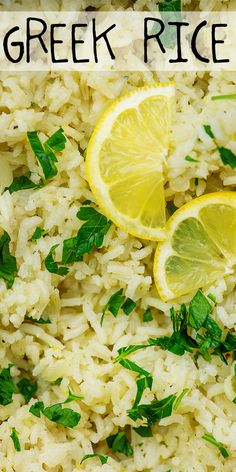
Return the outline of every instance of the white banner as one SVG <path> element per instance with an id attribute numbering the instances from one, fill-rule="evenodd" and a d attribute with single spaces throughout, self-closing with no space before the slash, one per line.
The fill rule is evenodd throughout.
<path id="1" fill-rule="evenodd" d="M 2 11 L 1 15 L 0 32 L 0 71 L 46 71 L 63 70 L 86 71 L 143 71 L 147 70 L 202 71 L 236 70 L 236 56 L 235 52 L 236 36 L 236 12 L 135 12 L 131 11 L 121 12 L 112 11 L 95 13 L 91 12 L 8 12 Z"/>

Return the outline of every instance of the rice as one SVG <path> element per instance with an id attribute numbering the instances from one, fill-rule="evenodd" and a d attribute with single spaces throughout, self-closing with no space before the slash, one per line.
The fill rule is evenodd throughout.
<path id="1" fill-rule="evenodd" d="M 153 394 L 160 398 L 189 389 L 177 411 L 154 427 L 152 438 L 140 438 L 131 427 L 135 423 L 126 415 L 136 396 L 136 374 L 113 362 L 118 348 L 132 344 L 145 344 L 147 338 L 171 334 L 169 313 L 171 304 L 161 301 L 153 282 L 152 265 L 156 243 L 141 241 L 112 226 L 105 237 L 103 247 L 73 264 L 64 279 L 45 270 L 44 261 L 51 247 L 57 244 L 56 257 L 60 261 L 63 240 L 75 236 L 81 223 L 75 215 L 85 199 L 94 200 L 85 177 L 84 154 L 92 131 L 103 111 L 114 99 L 133 88 L 159 80 L 175 79 L 177 97 L 171 149 L 165 166 L 166 198 L 178 207 L 218 185 L 220 189 L 236 190 L 235 171 L 223 165 L 212 141 L 203 130 L 202 124 L 210 124 L 218 141 L 236 151 L 235 139 L 236 102 L 214 102 L 209 99 L 212 94 L 235 93 L 236 73 L 128 73 L 128 81 L 122 73 L 67 73 L 1 73 L 0 93 L 1 97 L 0 136 L 1 162 L 0 195 L 0 225 L 11 237 L 11 247 L 17 259 L 18 274 L 11 290 L 0 278 L 0 365 L 2 370 L 12 363 L 11 374 L 17 383 L 24 372 L 38 382 L 37 398 L 47 406 L 65 401 L 69 388 L 84 400 L 73 402 L 73 410 L 81 414 L 81 420 L 75 429 L 64 428 L 43 417 L 37 418 L 28 411 L 34 399 L 27 404 L 20 393 L 13 394 L 13 403 L 0 407 L 0 471 L 5 472 L 22 472 L 27 467 L 28 472 L 74 472 L 78 471 L 131 472 L 141 471 L 164 472 L 215 472 L 236 470 L 236 409 L 232 401 L 234 397 L 234 361 L 225 366 L 217 356 L 209 362 L 200 357 L 195 364 L 190 354 L 180 357 L 160 349 L 137 351 L 131 359 L 150 372 L 154 379 L 152 391 L 146 390 L 142 399 L 147 403 L 153 399 Z M 11 194 L 3 189 L 12 182 L 13 176 L 20 175 L 30 169 L 34 179 L 41 172 L 26 136 L 27 131 L 40 130 L 39 137 L 44 140 L 59 128 L 63 127 L 67 140 L 66 147 L 58 161 L 58 175 L 40 190 L 25 190 Z M 230 275 L 207 288 L 218 300 L 214 315 L 225 327 L 234 328 L 236 321 L 235 275 Z M 101 328 L 100 317 L 109 297 L 120 288 L 137 303 L 135 310 L 130 316 L 119 315 L 117 319 L 107 314 Z M 107 448 L 106 439 L 120 428 L 130 432 L 134 455 L 128 458 Z M 81 10 L 90 6 L 110 9 L 131 7 L 131 1 L 79 1 Z M 235 1 L 200 0 L 200 9 L 233 9 Z M 204 433 L 211 434 L 229 449 L 230 455 L 226 461 L 218 450 L 202 439 Z M 107 464 L 101 465 L 97 459 L 80 463 L 83 456 L 97 451 L 110 456 Z M 154 1 L 137 0 L 132 6 L 136 9 L 156 9 Z M 25 316 L 36 319 L 49 317 L 52 323 L 41 326 L 24 322 Z M 48 236 L 32 242 L 32 235 L 37 226 L 47 228 Z M 19 432 L 21 451 L 17 452 L 10 437 L 13 426 Z M 152 309 L 154 321 L 143 323 L 142 314 L 148 306 Z M 190 153 L 198 162 L 188 162 L 183 158 Z M 181 298 L 178 303 L 190 301 L 192 294 Z M 54 385 L 58 377 L 62 378 L 61 385 Z M 67 6 L 67 1 L 59 3 L 63 9 Z M 29 8 L 29 2 L 24 2 L 25 9 Z"/>

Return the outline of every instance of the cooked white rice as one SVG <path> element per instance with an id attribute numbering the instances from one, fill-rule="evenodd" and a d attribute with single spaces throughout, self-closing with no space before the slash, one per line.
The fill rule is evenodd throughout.
<path id="1" fill-rule="evenodd" d="M 161 301 L 153 282 L 152 266 L 155 243 L 141 241 L 112 226 L 105 238 L 103 247 L 85 256 L 83 262 L 74 263 L 64 279 L 45 270 L 44 260 L 51 247 L 58 243 L 57 257 L 59 261 L 62 240 L 75 235 L 81 223 L 75 216 L 84 199 L 93 199 L 85 177 L 84 153 L 92 131 L 104 109 L 118 96 L 140 85 L 172 79 L 176 82 L 177 99 L 172 144 L 166 167 L 166 197 L 178 207 L 196 196 L 218 189 L 236 190 L 236 172 L 222 163 L 212 141 L 202 129 L 204 123 L 210 124 L 219 142 L 236 152 L 236 101 L 213 102 L 209 99 L 212 94 L 236 93 L 236 73 L 176 73 L 128 73 L 128 80 L 123 73 L 51 73 L 1 73 L 0 140 L 1 160 L 0 183 L 0 227 L 9 233 L 19 269 L 13 288 L 7 289 L 4 280 L 0 278 L 0 369 L 12 364 L 11 375 L 19 382 L 22 372 L 37 380 L 39 387 L 37 397 L 48 406 L 65 400 L 69 385 L 73 393 L 84 396 L 83 401 L 71 403 L 72 408 L 81 414 L 81 420 L 75 429 L 63 428 L 43 417 L 37 418 L 28 412 L 33 399 L 26 405 L 21 393 L 14 394 L 12 404 L 0 407 L 0 471 L 5 472 L 75 472 L 79 470 L 113 472 L 117 471 L 188 472 L 222 471 L 231 472 L 236 470 L 236 407 L 231 401 L 235 397 L 234 364 L 230 359 L 228 367 L 216 356 L 210 363 L 199 357 L 196 366 L 190 354 L 180 357 L 157 348 L 136 352 L 131 359 L 152 373 L 154 380 L 152 392 L 144 392 L 144 401 L 151 401 L 154 393 L 159 398 L 189 389 L 178 410 L 155 426 L 153 437 L 144 439 L 131 430 L 131 440 L 135 455 L 130 458 L 111 452 L 106 445 L 106 437 L 135 423 L 126 415 L 136 396 L 136 374 L 112 362 L 120 346 L 145 343 L 148 338 L 171 333 L 170 304 Z M 59 175 L 38 191 L 27 190 L 10 194 L 2 190 L 12 182 L 13 176 L 21 174 L 29 169 L 37 174 L 41 172 L 27 139 L 27 131 L 40 130 L 40 138 L 45 139 L 62 126 L 68 139 L 58 163 Z M 236 320 L 235 276 L 228 276 L 206 290 L 217 297 L 216 318 L 225 327 L 234 328 Z M 100 319 L 103 308 L 110 296 L 121 287 L 138 305 L 129 317 L 120 314 L 117 319 L 108 314 L 101 328 Z M 86 0 L 77 2 L 80 8 L 94 6 L 106 9 L 132 6 L 130 1 Z M 236 1 L 200 0 L 200 9 L 236 8 Z M 224 459 L 217 448 L 202 439 L 204 433 L 210 433 L 230 451 L 229 459 Z M 96 459 L 79 464 L 83 456 L 94 451 L 109 455 L 108 463 L 102 466 Z M 42 315 L 51 317 L 52 324 L 41 326 L 24 322 L 25 315 L 39 319 Z M 34 242 L 30 239 L 37 225 L 46 228 L 50 234 Z M 136 0 L 134 9 L 155 9 L 155 1 Z M 21 451 L 17 452 L 10 437 L 13 426 L 19 432 Z M 141 313 L 148 307 L 152 308 L 154 321 L 143 324 Z M 183 158 L 188 154 L 200 161 L 194 164 Z M 65 8 L 68 3 L 55 0 L 54 4 Z M 63 377 L 61 386 L 53 384 L 58 377 Z M 40 1 L 33 4 L 43 7 L 48 2 Z M 192 294 L 179 301 L 190 301 Z M 0 2 L 10 6 L 14 2 Z"/>

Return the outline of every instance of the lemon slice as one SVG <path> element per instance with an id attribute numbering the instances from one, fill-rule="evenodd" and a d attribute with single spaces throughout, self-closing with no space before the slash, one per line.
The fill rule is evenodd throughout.
<path id="1" fill-rule="evenodd" d="M 225 275 L 233 272 L 233 267 L 236 262 L 236 192 L 218 192 L 199 197 L 186 204 L 173 214 L 166 226 L 168 241 L 160 243 L 157 248 L 154 263 L 154 275 L 159 294 L 163 300 L 173 299 L 210 284 Z"/>
<path id="2" fill-rule="evenodd" d="M 119 227 L 131 234 L 145 239 L 160 240 L 164 239 L 165 235 L 163 228 L 165 224 L 165 204 L 162 165 L 168 150 L 170 129 L 175 89 L 172 83 L 158 84 L 148 87 L 139 88 L 115 101 L 105 112 L 98 123 L 88 145 L 86 161 L 87 177 L 92 191 L 104 213 Z"/>

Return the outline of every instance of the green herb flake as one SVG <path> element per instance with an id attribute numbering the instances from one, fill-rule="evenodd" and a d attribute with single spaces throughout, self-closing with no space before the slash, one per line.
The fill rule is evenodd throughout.
<path id="1" fill-rule="evenodd" d="M 81 416 L 80 414 L 76 412 L 69 408 L 63 408 L 61 403 L 56 404 L 46 408 L 44 406 L 44 402 L 38 401 L 30 407 L 30 411 L 34 416 L 39 417 L 41 416 L 41 413 L 51 421 L 69 428 L 74 428 L 79 423 Z"/>
<path id="2" fill-rule="evenodd" d="M 210 293 L 206 296 L 215 304 L 217 301 L 216 296 L 211 293 Z"/>
<path id="3" fill-rule="evenodd" d="M 28 132 L 27 135 L 32 149 L 38 161 L 41 166 L 46 180 L 50 179 L 56 175 L 57 175 L 58 171 L 56 166 L 57 160 L 56 156 L 53 151 L 62 151 L 65 147 L 66 139 L 63 133 L 63 129 L 61 128 L 56 132 L 43 144 L 41 142 L 38 136 L 38 132 L 36 131 Z"/>
<path id="4" fill-rule="evenodd" d="M 133 455 L 133 449 L 128 440 L 126 436 L 124 431 L 121 431 L 116 434 L 109 436 L 106 441 L 109 448 L 111 448 L 113 452 L 119 452 L 123 454 L 128 457 L 134 456 Z"/>
<path id="5" fill-rule="evenodd" d="M 64 404 L 69 403 L 73 401 L 83 400 L 81 399 L 85 398 L 81 396 L 77 396 L 72 393 L 70 389 L 69 390 L 69 391 L 67 399 L 66 398 L 65 402 L 63 402 Z"/>
<path id="6" fill-rule="evenodd" d="M 11 240 L 10 237 L 6 231 L 4 231 L 4 232 L 0 239 L 0 278 L 3 278 L 7 283 L 7 288 L 11 288 L 14 282 L 15 276 L 16 270 L 17 272 L 16 258 L 10 254 L 10 250 L 9 245 Z"/>
<path id="7" fill-rule="evenodd" d="M 122 309 L 124 313 L 128 316 L 135 308 L 136 307 L 136 303 L 130 298 L 127 298 L 123 305 L 122 304 Z"/>
<path id="8" fill-rule="evenodd" d="M 12 429 L 12 432 L 10 436 L 13 442 L 15 450 L 18 452 L 22 451 L 21 450 L 20 442 L 19 439 L 18 434 L 14 426 Z"/>
<path id="9" fill-rule="evenodd" d="M 212 306 L 208 301 L 206 297 L 204 296 L 200 290 L 198 290 L 191 302 L 189 308 L 189 314 L 188 325 L 197 330 L 199 330 L 203 325 L 207 317 L 211 312 L 212 310 Z"/>
<path id="10" fill-rule="evenodd" d="M 77 238 L 75 237 L 74 237 L 64 240 L 63 245 L 62 260 L 62 264 L 67 264 L 75 262 L 82 261 L 83 260 L 83 256 L 77 255 Z"/>
<path id="11" fill-rule="evenodd" d="M 107 303 L 104 307 L 102 313 L 102 315 L 100 323 L 102 326 L 104 317 L 107 311 L 111 312 L 114 317 L 116 318 L 118 315 L 118 313 L 125 299 L 125 297 L 123 294 L 123 290 L 121 287 L 121 289 L 114 293 L 109 299 Z"/>
<path id="12" fill-rule="evenodd" d="M 82 202 L 82 206 L 86 206 L 91 204 L 92 202 L 92 201 L 88 199 Z"/>
<path id="13" fill-rule="evenodd" d="M 182 400 L 187 393 L 188 393 L 189 389 L 187 388 L 185 388 L 177 398 L 174 404 L 173 409 L 176 410 L 177 410 Z"/>
<path id="14" fill-rule="evenodd" d="M 217 441 L 212 435 L 208 434 L 205 434 L 201 437 L 205 440 L 216 446 L 219 450 L 222 456 L 225 458 L 229 457 L 229 453 L 228 452 L 222 443 Z"/>
<path id="15" fill-rule="evenodd" d="M 102 465 L 106 464 L 108 460 L 109 457 L 101 454 L 99 453 L 95 453 L 93 454 L 86 454 L 82 459 L 80 463 L 81 464 L 85 461 L 92 458 L 98 458 L 100 461 Z"/>
<path id="16" fill-rule="evenodd" d="M 47 230 L 45 230 L 39 227 L 37 227 L 34 232 L 32 236 L 32 240 L 35 241 L 39 239 L 47 234 Z"/>
<path id="17" fill-rule="evenodd" d="M 77 217 L 81 220 L 86 222 L 81 227 L 78 232 L 77 237 L 77 245 L 76 256 L 82 256 L 87 253 L 91 252 L 93 248 L 100 248 L 103 243 L 104 237 L 108 231 L 111 225 L 111 221 L 110 221 L 103 215 L 97 211 L 93 208 L 85 206 L 82 206 L 78 212 Z"/>
<path id="18" fill-rule="evenodd" d="M 171 395 L 161 400 L 154 400 L 149 404 L 141 404 L 136 407 L 136 411 L 135 418 L 133 412 L 132 413 L 131 418 L 135 420 L 140 419 L 146 419 L 149 426 L 154 424 L 164 418 L 171 416 L 173 409 L 174 404 L 176 400 L 176 395 Z M 130 416 L 129 412 L 127 416 Z"/>
<path id="19" fill-rule="evenodd" d="M 232 401 L 235 405 L 236 403 L 236 396 Z"/>
<path id="20" fill-rule="evenodd" d="M 191 162 L 195 162 L 195 163 L 200 161 L 198 160 L 193 158 L 189 155 L 188 154 L 185 158 L 186 161 Z"/>
<path id="21" fill-rule="evenodd" d="M 50 319 L 42 319 L 44 318 L 36 319 L 32 317 L 26 316 L 25 317 L 24 321 L 29 322 L 33 322 L 33 323 L 42 325 L 46 324 L 50 324 L 52 323 Z"/>
<path id="22" fill-rule="evenodd" d="M 150 308 L 148 308 L 143 314 L 143 321 L 145 322 L 149 322 L 153 320 L 153 318 L 152 313 Z"/>
<path id="23" fill-rule="evenodd" d="M 218 150 L 220 154 L 221 159 L 223 163 L 223 164 L 228 165 L 233 169 L 235 169 L 236 167 L 236 156 L 231 150 L 224 147 L 217 147 Z"/>
<path id="24" fill-rule="evenodd" d="M 220 100 L 236 100 L 236 94 L 229 94 L 227 95 L 219 95 L 213 96 L 212 95 L 211 100 L 215 101 Z"/>
<path id="25" fill-rule="evenodd" d="M 125 368 L 134 372 L 136 372 L 145 376 L 146 377 L 150 377 L 150 373 L 139 366 L 133 362 L 127 359 L 121 359 L 119 362 L 120 366 L 121 365 Z"/>
<path id="26" fill-rule="evenodd" d="M 33 397 L 37 390 L 38 389 L 37 382 L 30 382 L 30 380 L 26 378 L 22 378 L 17 384 L 17 386 L 20 392 L 23 396 L 25 398 L 26 402 L 29 402 L 32 397 Z"/>
<path id="27" fill-rule="evenodd" d="M 63 379 L 64 378 L 60 377 L 56 379 L 54 383 L 56 385 L 60 386 Z"/>
<path id="28" fill-rule="evenodd" d="M 6 187 L 5 190 L 6 191 L 8 190 L 10 193 L 11 194 L 18 191 L 22 190 L 35 189 L 42 187 L 42 181 L 38 184 L 35 183 L 31 180 L 26 175 L 22 175 L 24 176 L 17 177 L 13 180 L 9 187 Z"/>
<path id="29" fill-rule="evenodd" d="M 160 13 L 165 26 L 165 29 L 162 35 L 162 42 L 164 47 L 167 48 L 174 49 L 177 43 L 176 36 L 174 32 L 170 27 L 168 23 L 171 22 L 181 21 L 181 0 L 163 0 L 158 2 L 158 9 Z M 157 33 L 155 24 L 152 31 L 152 35 Z"/>
<path id="30" fill-rule="evenodd" d="M 142 426 L 142 425 L 138 427 L 133 427 L 133 429 L 136 433 L 142 437 L 151 437 L 153 436 L 151 427 L 149 426 Z"/>
<path id="31" fill-rule="evenodd" d="M 13 394 L 17 391 L 16 387 L 10 374 L 10 370 L 13 365 L 9 364 L 8 368 L 4 368 L 0 373 L 0 405 L 4 406 L 9 404 L 13 402 L 12 398 Z"/>
<path id="32" fill-rule="evenodd" d="M 131 346 L 122 347 L 118 349 L 118 354 L 113 361 L 113 363 L 115 363 L 119 362 L 124 359 L 129 355 L 132 354 L 132 353 L 145 348 L 150 347 L 149 345 L 129 345 Z"/>
<path id="33" fill-rule="evenodd" d="M 144 376 L 139 376 L 136 382 L 137 387 L 137 391 L 133 406 L 132 407 L 128 412 L 128 416 L 134 420 L 135 422 L 137 418 L 137 408 L 142 398 L 144 391 L 147 389 L 151 390 L 153 382 L 153 379 L 151 375 L 146 375 Z"/>
<path id="34" fill-rule="evenodd" d="M 59 246 L 59 244 L 55 244 L 50 250 L 48 255 L 45 260 L 45 266 L 47 270 L 51 273 L 56 274 L 62 276 L 64 276 L 68 274 L 69 270 L 67 267 L 63 266 L 59 266 L 59 265 L 53 258 L 53 254 L 58 246 Z"/>
<path id="35" fill-rule="evenodd" d="M 53 405 L 44 409 L 43 414 L 51 421 L 69 428 L 74 428 L 79 423 L 81 416 L 80 414 L 76 412 L 69 408 L 62 408 L 62 406 L 60 403 Z"/>
<path id="36" fill-rule="evenodd" d="M 212 130 L 210 125 L 203 125 L 203 127 L 208 136 L 212 139 L 215 139 L 215 137 Z"/>
<path id="37" fill-rule="evenodd" d="M 30 407 L 29 412 L 33 414 L 35 416 L 40 418 L 41 414 L 44 410 L 44 403 L 42 401 L 38 401 L 36 402 Z"/>

